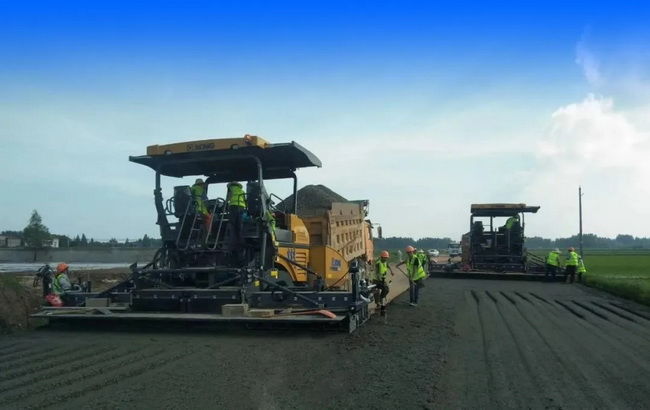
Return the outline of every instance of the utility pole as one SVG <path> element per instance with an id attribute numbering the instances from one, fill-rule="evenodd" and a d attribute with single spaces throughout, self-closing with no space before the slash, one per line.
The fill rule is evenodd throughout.
<path id="1" fill-rule="evenodd" d="M 582 195 L 581 186 L 579 186 L 579 241 L 580 255 L 582 258 L 583 254 L 583 237 L 582 216 Z"/>

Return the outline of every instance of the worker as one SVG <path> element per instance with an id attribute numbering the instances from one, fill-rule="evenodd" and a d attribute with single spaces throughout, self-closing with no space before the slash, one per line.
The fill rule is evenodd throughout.
<path id="1" fill-rule="evenodd" d="M 564 279 L 565 283 L 574 283 L 575 275 L 578 269 L 579 259 L 578 255 L 573 247 L 568 247 L 568 255 L 566 259 L 565 266 Z"/>
<path id="2" fill-rule="evenodd" d="M 243 187 L 239 182 L 233 181 L 227 185 L 228 190 L 226 198 L 226 202 L 229 207 L 229 244 L 231 255 L 236 258 L 239 263 L 243 262 L 243 220 L 245 216 L 246 206 L 245 194 L 243 190 Z"/>
<path id="3" fill-rule="evenodd" d="M 380 259 L 375 264 L 375 274 L 372 282 L 376 285 L 375 292 L 375 298 L 376 302 L 380 307 L 380 315 L 384 317 L 386 304 L 385 299 L 389 291 L 388 285 L 386 282 L 386 276 L 389 271 L 392 277 L 394 273 L 388 264 L 389 255 L 388 251 L 385 250 L 380 253 Z"/>
<path id="4" fill-rule="evenodd" d="M 267 209 L 266 213 L 266 217 L 268 225 L 271 231 L 272 239 L 275 246 L 277 246 L 276 237 L 275 235 L 276 231 L 276 219 L 274 213 Z"/>
<path id="5" fill-rule="evenodd" d="M 420 263 L 422 267 L 425 271 L 426 272 L 428 267 L 427 258 L 427 256 L 424 250 L 423 249 L 419 249 L 417 252 L 417 256 L 420 261 Z"/>
<path id="6" fill-rule="evenodd" d="M 510 230 L 515 224 L 515 223 L 519 223 L 519 216 L 517 213 L 516 215 L 509 217 L 506 222 L 504 226 L 504 227 L 506 230 Z"/>
<path id="7" fill-rule="evenodd" d="M 584 273 L 585 275 L 587 272 L 583 259 L 581 255 L 579 255 L 578 266 L 578 270 L 577 268 L 578 274 L 578 282 L 581 283 L 582 283 L 582 278 Z"/>
<path id="8" fill-rule="evenodd" d="M 208 214 L 208 210 L 204 202 L 208 200 L 204 181 L 200 178 L 195 180 L 195 184 L 191 187 L 192 195 L 196 205 L 196 209 L 199 214 L 204 215 Z"/>
<path id="9" fill-rule="evenodd" d="M 403 264 L 406 264 L 407 268 L 407 273 L 406 275 L 409 280 L 409 288 L 410 306 L 417 307 L 419 296 L 419 289 L 424 286 L 423 281 L 426 275 L 424 270 L 416 253 L 416 249 L 412 246 L 408 245 L 406 249 L 407 257 L 405 261 L 401 262 L 397 265 L 398 267 Z"/>
<path id="10" fill-rule="evenodd" d="M 197 178 L 195 184 L 191 188 L 193 198 L 196 205 L 196 212 L 203 218 L 206 228 L 207 233 L 209 234 L 212 224 L 212 216 L 209 212 L 205 203 L 208 199 L 207 195 L 207 191 L 203 179 Z"/>
<path id="11" fill-rule="evenodd" d="M 401 250 L 398 250 L 397 253 L 398 258 L 398 262 L 402 262 L 403 260 L 403 256 Z"/>
<path id="12" fill-rule="evenodd" d="M 560 267 L 560 260 L 559 258 L 561 253 L 559 249 L 555 248 L 553 251 L 549 252 L 546 258 L 546 269 L 545 280 L 548 281 L 549 275 L 553 277 L 551 278 L 554 280 L 557 272 Z"/>
<path id="13" fill-rule="evenodd" d="M 59 263 L 57 266 L 52 285 L 53 293 L 58 296 L 63 295 L 72 288 L 68 275 L 69 266 L 65 263 Z"/>

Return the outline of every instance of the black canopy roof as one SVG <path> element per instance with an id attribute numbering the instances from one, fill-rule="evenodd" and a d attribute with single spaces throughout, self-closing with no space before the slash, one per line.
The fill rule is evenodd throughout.
<path id="1" fill-rule="evenodd" d="M 130 156 L 129 161 L 148 166 L 162 175 L 175 177 L 196 176 L 209 176 L 208 181 L 212 183 L 221 183 L 233 181 L 248 181 L 257 179 L 258 173 L 256 159 L 260 161 L 264 180 L 292 178 L 296 169 L 308 167 L 321 167 L 322 163 L 313 153 L 296 143 L 270 144 L 263 148 L 259 146 L 250 146 L 233 149 L 210 150 L 180 153 L 167 155 L 158 155 Z"/>
<path id="2" fill-rule="evenodd" d="M 525 204 L 473 204 L 471 207 L 471 215 L 478 217 L 486 217 L 513 216 L 520 213 L 537 213 L 541 206 L 528 206 Z"/>

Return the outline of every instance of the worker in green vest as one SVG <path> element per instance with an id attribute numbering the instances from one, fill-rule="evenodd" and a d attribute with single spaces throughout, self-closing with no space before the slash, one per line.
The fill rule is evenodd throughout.
<path id="1" fill-rule="evenodd" d="M 506 230 L 510 230 L 515 224 L 515 223 L 519 223 L 519 216 L 517 213 L 516 215 L 509 217 L 506 222 L 504 226 L 504 227 Z"/>
<path id="2" fill-rule="evenodd" d="M 386 301 L 385 300 L 389 291 L 388 284 L 386 280 L 387 274 L 389 271 L 392 277 L 394 274 L 388 263 L 389 255 L 388 251 L 383 250 L 380 255 L 380 259 L 375 264 L 375 270 L 372 282 L 376 285 L 374 294 L 376 303 L 380 308 L 380 312 L 381 316 L 384 316 L 385 312 Z"/>
<path id="3" fill-rule="evenodd" d="M 568 250 L 568 254 L 566 259 L 565 266 L 564 279 L 565 283 L 574 283 L 575 275 L 577 271 L 579 262 L 579 257 L 574 248 L 569 246 Z"/>
<path id="4" fill-rule="evenodd" d="M 208 199 L 207 194 L 205 183 L 202 178 L 197 178 L 194 184 L 191 188 L 192 195 L 195 205 L 196 211 L 205 224 L 205 235 L 209 235 L 212 225 L 212 216 L 209 211 L 205 203 Z"/>
<path id="5" fill-rule="evenodd" d="M 244 262 L 243 220 L 246 212 L 246 201 L 243 186 L 238 182 L 234 181 L 227 184 L 228 190 L 225 202 L 228 204 L 229 218 L 229 246 L 231 254 L 240 264 Z"/>
<path id="6" fill-rule="evenodd" d="M 65 263 L 58 263 L 52 284 L 52 289 L 54 294 L 59 296 L 70 290 L 72 287 L 68 276 L 69 266 Z"/>
<path id="7" fill-rule="evenodd" d="M 205 202 L 208 199 L 204 180 L 198 177 L 195 182 L 195 184 L 191 188 L 192 195 L 196 205 L 196 209 L 200 215 L 204 215 L 208 214 L 208 211 Z"/>
<path id="8" fill-rule="evenodd" d="M 548 281 L 549 275 L 552 276 L 552 279 L 555 280 L 556 274 L 560 266 L 560 256 L 561 252 L 557 247 L 553 251 L 549 252 L 546 258 L 546 268 L 545 281 Z"/>
<path id="9" fill-rule="evenodd" d="M 585 275 L 587 271 L 582 257 L 583 256 L 579 255 L 578 268 L 578 282 L 581 283 L 582 283 L 582 279 L 584 273 Z"/>
<path id="10" fill-rule="evenodd" d="M 427 256 L 424 250 L 423 249 L 419 249 L 418 251 L 417 249 L 417 256 L 420 261 L 420 263 L 425 272 L 427 271 L 428 264 L 427 261 Z"/>
<path id="11" fill-rule="evenodd" d="M 419 289 L 424 286 L 423 279 L 427 276 L 417 255 L 414 247 L 409 245 L 406 249 L 407 259 L 396 266 L 399 266 L 406 263 L 407 271 L 406 275 L 409 280 L 409 288 L 410 306 L 417 307 L 419 296 Z"/>
<path id="12" fill-rule="evenodd" d="M 274 213 L 267 209 L 266 214 L 266 220 L 271 232 L 273 244 L 277 247 L 278 245 L 275 234 L 276 230 L 276 219 Z"/>

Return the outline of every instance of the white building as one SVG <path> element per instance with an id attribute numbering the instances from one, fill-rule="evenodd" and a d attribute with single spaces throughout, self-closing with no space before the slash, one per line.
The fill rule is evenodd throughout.
<path id="1" fill-rule="evenodd" d="M 59 246 L 59 240 L 58 238 L 54 238 L 54 239 L 43 240 L 42 242 L 42 246 L 45 247 L 58 248 Z"/>

